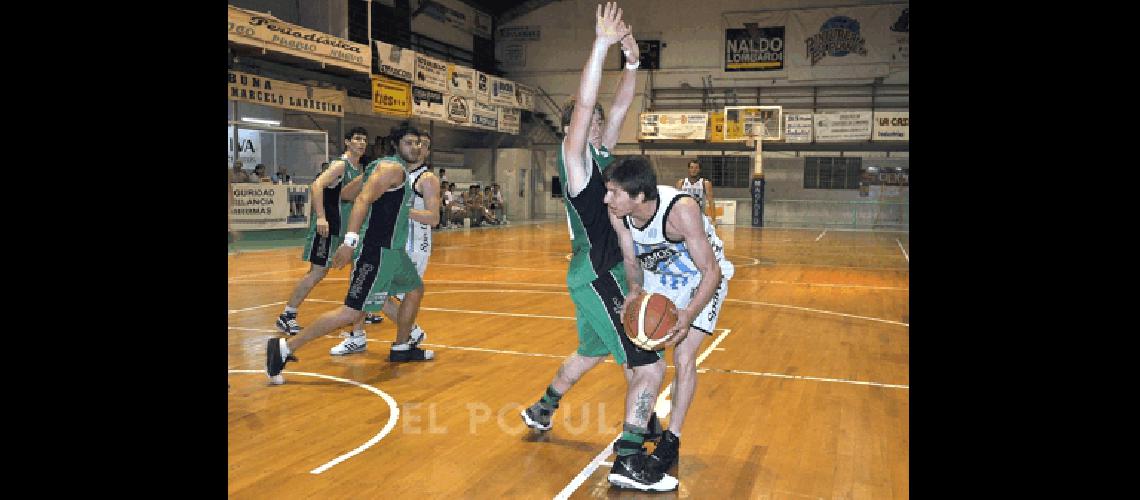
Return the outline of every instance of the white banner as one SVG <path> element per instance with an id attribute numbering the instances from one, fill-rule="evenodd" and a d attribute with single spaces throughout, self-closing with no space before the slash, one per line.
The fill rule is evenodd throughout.
<path id="1" fill-rule="evenodd" d="M 377 51 L 380 74 L 401 80 L 410 82 L 412 81 L 416 63 L 416 55 L 415 51 L 375 40 L 376 49 Z"/>
<path id="2" fill-rule="evenodd" d="M 872 133 L 872 111 L 850 111 L 818 112 L 814 114 L 814 130 L 817 142 L 829 142 L 844 141 L 848 142 L 863 141 L 870 141 Z"/>
<path id="3" fill-rule="evenodd" d="M 793 35 L 789 41 L 787 55 L 789 70 L 788 77 L 793 80 L 839 78 L 863 78 L 888 75 L 890 66 L 904 64 L 896 56 L 899 46 L 896 32 L 891 31 L 908 8 L 906 4 L 859 7 L 829 8 L 792 11 L 789 17 L 789 28 Z"/>
<path id="4" fill-rule="evenodd" d="M 448 64 L 448 94 L 453 95 L 474 98 L 475 92 L 476 70 L 466 67 L 460 66 L 453 64 Z"/>
<path id="5" fill-rule="evenodd" d="M 518 108 L 519 105 L 515 90 L 514 82 L 498 77 L 488 77 L 491 89 L 489 98 L 491 104 L 495 104 L 504 107 Z"/>
<path id="6" fill-rule="evenodd" d="M 266 13 L 242 9 L 230 5 L 228 16 L 228 40 L 232 42 L 287 54 L 364 73 L 370 73 L 371 63 L 371 54 L 369 45 L 354 42 L 312 29 L 285 22 Z"/>
<path id="7" fill-rule="evenodd" d="M 785 115 L 785 143 L 811 143 L 813 138 L 813 117 L 811 113 L 790 113 Z"/>
<path id="8" fill-rule="evenodd" d="M 478 128 L 497 131 L 498 127 L 499 118 L 497 106 L 486 104 L 476 101 L 472 108 L 472 125 Z"/>
<path id="9" fill-rule="evenodd" d="M 309 186 L 278 185 L 267 183 L 232 184 L 233 200 L 231 212 L 231 227 L 236 230 L 269 229 L 307 227 L 310 203 Z"/>
<path id="10" fill-rule="evenodd" d="M 440 92 L 446 92 L 448 87 L 448 63 L 432 57 L 417 53 L 415 56 L 415 66 L 414 85 L 420 87 L 433 90 Z"/>
<path id="11" fill-rule="evenodd" d="M 491 89 L 490 80 L 495 77 L 479 71 L 476 71 L 476 101 L 485 104 L 490 104 L 490 93 Z"/>
<path id="12" fill-rule="evenodd" d="M 774 33 L 783 27 L 782 70 L 775 65 L 766 68 L 760 63 L 742 63 L 746 70 L 768 70 L 773 78 L 785 75 L 790 80 L 862 79 L 889 75 L 890 67 L 909 66 L 909 3 L 848 7 L 748 12 L 735 12 L 723 15 L 726 37 L 725 47 L 726 70 L 731 72 L 729 56 L 778 58 L 773 43 Z"/>
<path id="13" fill-rule="evenodd" d="M 874 129 L 873 140 L 878 141 L 909 141 L 909 111 L 905 112 L 874 112 Z"/>
<path id="14" fill-rule="evenodd" d="M 412 89 L 413 115 L 431 119 L 444 119 L 446 116 L 446 108 L 444 104 L 443 94 L 439 91 L 413 86 Z"/>
<path id="15" fill-rule="evenodd" d="M 658 112 L 654 113 L 640 113 L 640 127 L 639 140 L 705 140 L 707 136 L 708 116 L 707 112 Z"/>
<path id="16" fill-rule="evenodd" d="M 503 107 L 500 107 L 498 114 L 498 131 L 500 132 L 518 135 L 520 131 L 521 113 L 519 109 Z"/>
<path id="17" fill-rule="evenodd" d="M 471 126 L 471 120 L 472 106 L 474 101 L 473 98 L 455 95 L 447 95 L 446 100 L 447 118 L 448 122 L 463 126 Z"/>
<path id="18" fill-rule="evenodd" d="M 260 132 L 256 130 L 238 129 L 238 159 L 243 162 L 243 168 L 247 171 L 252 171 L 252 168 L 261 162 Z M 234 150 L 234 127 L 229 125 L 228 130 L 228 163 L 232 169 Z"/>

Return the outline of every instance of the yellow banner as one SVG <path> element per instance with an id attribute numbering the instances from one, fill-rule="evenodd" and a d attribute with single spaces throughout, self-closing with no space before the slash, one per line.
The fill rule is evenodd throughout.
<path id="1" fill-rule="evenodd" d="M 709 112 L 709 142 L 725 142 L 724 137 L 724 118 L 723 109 L 721 110 Z"/>
<path id="2" fill-rule="evenodd" d="M 247 102 L 274 107 L 343 117 L 347 93 L 337 90 L 316 88 L 236 71 L 229 71 L 228 99 L 243 102 Z"/>
<path id="3" fill-rule="evenodd" d="M 374 112 L 401 117 L 410 117 L 412 109 L 411 83 L 399 81 L 380 76 L 372 75 L 372 107 Z"/>
<path id="4" fill-rule="evenodd" d="M 232 42 L 276 51 L 365 73 L 371 73 L 371 51 L 368 45 L 353 42 L 315 30 L 287 23 L 263 13 L 238 8 L 231 5 L 229 9 L 228 22 L 228 39 Z"/>

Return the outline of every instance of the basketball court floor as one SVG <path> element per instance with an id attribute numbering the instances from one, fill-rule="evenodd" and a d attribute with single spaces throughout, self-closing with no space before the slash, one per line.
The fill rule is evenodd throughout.
<path id="1" fill-rule="evenodd" d="M 532 224 L 438 232 L 425 280 L 426 292 L 417 321 L 430 335 L 422 347 L 437 352 L 434 362 L 395 364 L 386 360 L 396 327 L 389 321 L 369 326 L 368 352 L 339 358 L 327 353 L 339 340 L 335 334 L 314 340 L 296 352 L 299 361 L 286 366 L 284 385 L 271 386 L 264 372 L 266 339 L 281 335 L 273 325 L 297 280 L 308 270 L 299 247 L 241 252 L 229 257 L 228 487 L 231 498 L 545 498 L 650 497 L 789 499 L 859 498 L 896 499 L 909 497 L 909 234 L 905 232 L 762 228 L 722 225 L 717 228 L 736 270 L 715 332 L 701 346 L 697 392 L 682 431 L 677 492 L 652 494 L 612 489 L 605 478 L 614 457 L 610 446 L 621 430 L 625 378 L 612 360 L 596 367 L 564 396 L 550 431 L 541 435 L 525 427 L 517 414 L 540 397 L 563 359 L 576 348 L 574 311 L 564 283 L 570 247 L 564 219 Z M 299 321 L 303 327 L 343 302 L 350 268 L 331 271 L 300 308 Z M 669 367 L 656 410 L 666 416 L 674 371 L 670 349 L 665 357 Z"/>

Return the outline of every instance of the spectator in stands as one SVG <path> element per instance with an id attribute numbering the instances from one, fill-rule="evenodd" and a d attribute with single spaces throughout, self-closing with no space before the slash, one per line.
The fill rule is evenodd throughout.
<path id="1" fill-rule="evenodd" d="M 439 171 L 439 175 L 441 182 L 447 182 L 446 169 L 441 168 Z"/>
<path id="2" fill-rule="evenodd" d="M 472 184 L 469 188 L 464 197 L 464 203 L 467 210 L 467 217 L 471 220 L 470 225 L 473 227 L 481 226 L 486 212 L 482 194 L 477 184 Z"/>
<path id="3" fill-rule="evenodd" d="M 500 220 L 496 214 L 496 209 L 492 193 L 492 186 L 488 186 L 484 188 L 483 194 L 485 218 L 490 224 L 499 224 Z"/>
<path id="4" fill-rule="evenodd" d="M 262 164 L 258 164 L 254 169 L 253 176 L 250 180 L 250 182 L 271 182 L 271 181 L 267 173 L 266 165 Z"/>
<path id="5" fill-rule="evenodd" d="M 274 183 L 280 184 L 284 184 L 288 183 L 291 179 L 285 167 L 279 167 L 277 172 L 272 179 Z"/>
<path id="6" fill-rule="evenodd" d="M 449 199 L 448 203 L 449 217 L 448 216 L 449 221 L 459 226 L 462 226 L 463 220 L 468 214 L 464 205 L 463 196 L 457 195 L 454 191 L 455 186 L 454 183 L 448 183 L 448 195 Z"/>
<path id="7" fill-rule="evenodd" d="M 438 229 L 446 229 L 448 226 L 448 209 L 447 205 L 450 200 L 450 194 L 448 182 L 441 181 L 440 188 L 440 201 L 439 205 L 440 209 L 440 220 L 436 227 Z"/>
<path id="8" fill-rule="evenodd" d="M 505 211 L 504 198 L 500 186 L 495 182 L 492 186 L 492 202 L 497 220 L 501 222 L 505 221 Z"/>
<path id="9" fill-rule="evenodd" d="M 230 178 L 231 183 L 246 183 L 251 182 L 249 175 L 243 169 L 243 163 L 239 160 L 234 163 Z"/>

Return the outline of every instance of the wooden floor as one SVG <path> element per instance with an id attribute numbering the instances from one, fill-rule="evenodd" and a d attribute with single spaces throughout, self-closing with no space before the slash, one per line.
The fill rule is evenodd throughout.
<path id="1" fill-rule="evenodd" d="M 573 308 L 564 284 L 570 246 L 564 220 L 545 223 L 437 233 L 418 323 L 430 334 L 423 347 L 437 351 L 434 362 L 396 365 L 386 360 L 396 330 L 390 321 L 368 326 L 370 343 L 368 353 L 333 358 L 327 351 L 339 341 L 335 334 L 315 340 L 297 351 L 300 361 L 286 367 L 286 385 L 270 386 L 263 371 L 266 339 L 279 336 L 273 324 L 298 279 L 308 270 L 299 248 L 242 253 L 229 256 L 229 491 L 232 498 L 528 498 L 647 497 L 608 487 L 609 444 L 620 433 L 625 382 L 619 367 L 610 361 L 589 372 L 563 399 L 550 433 L 536 435 L 522 424 L 517 412 L 540 397 L 564 357 L 577 347 Z M 909 234 L 898 232 L 861 232 L 719 226 L 727 257 L 737 266 L 715 334 L 703 343 L 697 392 L 683 428 L 678 491 L 656 497 L 788 499 L 821 498 L 909 498 Z M 299 309 L 302 327 L 344 300 L 349 267 L 331 272 Z M 672 351 L 665 385 L 673 382 Z"/>

